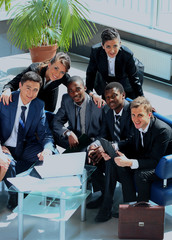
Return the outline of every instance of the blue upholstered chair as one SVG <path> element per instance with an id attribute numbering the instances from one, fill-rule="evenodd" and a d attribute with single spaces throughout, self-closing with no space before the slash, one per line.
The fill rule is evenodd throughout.
<path id="1" fill-rule="evenodd" d="M 161 180 L 152 183 L 151 189 L 151 193 L 150 200 L 154 202 L 159 205 L 164 206 L 171 205 L 172 203 L 172 154 L 169 155 L 163 156 L 160 160 L 155 170 L 155 172 L 157 175 Z M 156 112 L 152 112 L 154 116 L 168 124 L 172 129 L 172 120 L 169 119 Z M 131 99 L 127 98 L 128 102 L 132 101 Z M 172 153 L 172 149 L 171 152 Z"/>
<path id="2" fill-rule="evenodd" d="M 154 182 L 151 187 L 151 195 L 150 200 L 154 202 L 159 205 L 165 206 L 170 205 L 172 204 L 172 154 L 166 156 L 164 156 L 161 158 L 155 170 L 155 172 L 160 179 L 162 179 L 162 180 Z M 168 125 L 172 127 L 172 120 L 169 119 L 155 112 L 154 111 L 154 116 L 167 123 Z"/>

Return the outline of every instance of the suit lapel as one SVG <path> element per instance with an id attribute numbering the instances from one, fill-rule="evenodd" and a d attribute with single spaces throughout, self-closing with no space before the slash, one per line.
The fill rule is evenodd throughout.
<path id="1" fill-rule="evenodd" d="M 127 112 L 129 103 L 125 100 L 124 105 L 124 106 L 121 119 L 120 126 L 120 131 L 122 132 L 126 123 L 126 121 L 130 121 L 129 117 L 130 119 L 130 116 L 128 114 L 128 110 Z"/>
<path id="2" fill-rule="evenodd" d="M 10 123 L 10 130 L 11 128 L 10 132 L 12 132 L 14 126 L 16 115 L 18 103 L 19 96 L 19 92 L 15 92 L 12 97 L 13 101 L 11 102 L 9 106 L 10 110 L 10 120 L 11 118 Z"/>
<path id="3" fill-rule="evenodd" d="M 109 119 L 109 121 L 108 119 L 109 129 L 112 129 L 112 131 L 110 131 L 112 139 L 113 140 L 115 140 L 114 136 L 115 138 L 114 133 L 114 123 L 115 125 L 114 113 L 112 109 L 110 109 L 109 112 L 109 114 L 107 115 Z M 113 129 L 112 127 L 113 125 Z"/>
<path id="4" fill-rule="evenodd" d="M 36 109 L 34 104 L 34 100 L 30 103 L 29 108 L 29 109 L 26 121 L 25 128 L 25 136 L 28 131 L 31 125 L 33 120 L 35 117 Z"/>
<path id="5" fill-rule="evenodd" d="M 102 49 L 102 50 L 100 54 L 100 58 L 102 63 L 101 66 L 101 72 L 103 72 L 105 76 L 108 76 L 108 64 L 107 55 L 103 48 Z"/>
<path id="6" fill-rule="evenodd" d="M 92 112 L 92 103 L 90 98 L 88 95 L 86 102 L 87 100 L 86 104 L 86 108 L 85 121 L 85 131 L 88 135 L 88 131 L 91 120 Z"/>

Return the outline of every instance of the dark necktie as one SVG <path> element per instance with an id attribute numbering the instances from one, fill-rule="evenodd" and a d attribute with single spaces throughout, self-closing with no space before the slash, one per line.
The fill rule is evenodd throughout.
<path id="1" fill-rule="evenodd" d="M 80 113 L 81 107 L 76 105 L 76 129 L 77 135 L 80 135 L 81 133 L 81 126 Z"/>
<path id="2" fill-rule="evenodd" d="M 20 156 L 23 148 L 24 135 L 25 127 L 25 112 L 27 108 L 28 107 L 22 106 L 21 107 L 22 111 L 20 116 L 18 128 L 17 140 L 16 151 L 16 155 L 17 157 Z"/>
<path id="3" fill-rule="evenodd" d="M 121 116 L 119 115 L 117 115 L 115 116 L 116 120 L 114 126 L 114 134 L 117 142 L 121 141 L 120 140 L 120 120 Z"/>

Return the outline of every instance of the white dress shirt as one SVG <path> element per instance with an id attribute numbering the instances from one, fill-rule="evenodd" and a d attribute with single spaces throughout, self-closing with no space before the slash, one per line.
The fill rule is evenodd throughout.
<path id="1" fill-rule="evenodd" d="M 144 147 L 143 137 L 142 133 L 146 133 L 148 130 L 150 123 L 149 123 L 144 130 L 141 128 L 139 130 L 140 133 L 142 146 Z M 131 169 L 137 169 L 139 166 L 138 160 L 134 159 L 129 159 L 133 162 L 132 163 Z"/>
<path id="2" fill-rule="evenodd" d="M 115 76 L 115 61 L 116 57 L 112 58 L 111 59 L 108 55 L 108 75 L 111 76 Z"/>
<path id="3" fill-rule="evenodd" d="M 15 120 L 14 124 L 13 129 L 10 136 L 6 141 L 4 144 L 5 146 L 16 147 L 17 143 L 17 141 L 18 128 L 20 117 L 22 110 L 21 111 L 21 106 L 26 106 L 27 108 L 25 112 L 25 121 L 26 121 L 28 113 L 30 103 L 29 103 L 26 105 L 24 105 L 19 94 L 19 97 L 17 109 Z"/>

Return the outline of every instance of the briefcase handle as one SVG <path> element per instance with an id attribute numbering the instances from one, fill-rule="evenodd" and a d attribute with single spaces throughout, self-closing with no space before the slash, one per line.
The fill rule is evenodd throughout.
<path id="1" fill-rule="evenodd" d="M 138 202 L 131 205 L 131 206 L 136 207 L 140 206 L 139 207 L 141 206 L 142 207 L 151 207 L 152 206 L 149 202 L 141 201 L 142 202 Z"/>

